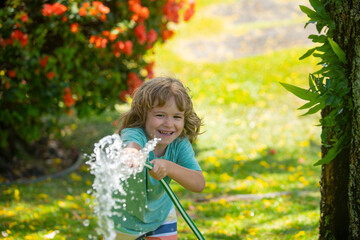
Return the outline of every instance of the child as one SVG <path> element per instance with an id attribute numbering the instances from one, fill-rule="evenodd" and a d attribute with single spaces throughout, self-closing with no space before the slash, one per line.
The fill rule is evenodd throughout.
<path id="1" fill-rule="evenodd" d="M 117 239 L 125 240 L 129 239 L 149 239 L 170 240 L 177 239 L 177 223 L 174 205 L 158 180 L 164 178 L 168 184 L 172 178 L 187 189 L 193 192 L 202 192 L 205 186 L 205 180 L 200 167 L 194 156 L 194 152 L 191 145 L 198 135 L 202 122 L 194 111 L 192 102 L 185 88 L 181 82 L 175 79 L 166 77 L 159 77 L 148 81 L 138 88 L 133 97 L 131 108 L 122 118 L 122 122 L 119 132 L 128 152 L 136 152 L 144 147 L 146 142 L 154 138 L 161 138 L 153 151 L 149 153 L 148 159 L 153 165 L 153 169 L 149 171 L 145 169 L 134 177 L 129 179 L 125 197 L 126 203 L 117 210 L 120 214 L 113 217 L 117 234 Z"/>

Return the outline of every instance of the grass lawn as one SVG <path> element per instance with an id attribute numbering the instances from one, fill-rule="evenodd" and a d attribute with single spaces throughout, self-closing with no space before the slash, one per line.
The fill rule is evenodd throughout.
<path id="1" fill-rule="evenodd" d="M 175 76 L 183 80 L 191 90 L 196 111 L 204 120 L 203 132 L 194 146 L 198 159 L 206 177 L 207 185 L 203 193 L 199 194 L 190 193 L 174 182 L 171 186 L 175 193 L 206 239 L 317 239 L 319 215 L 319 186 L 320 168 L 311 165 L 319 158 L 321 129 L 317 126 L 319 115 L 300 117 L 303 112 L 295 110 L 304 103 L 286 91 L 278 82 L 284 82 L 306 87 L 308 74 L 316 69 L 316 61 L 310 58 L 301 61 L 297 60 L 309 48 L 299 47 L 238 59 L 219 62 L 200 62 L 185 60 L 175 53 L 181 40 L 200 36 L 204 37 L 218 34 L 221 21 L 202 17 L 202 10 L 221 1 L 198 1 L 198 14 L 191 22 L 177 26 L 177 35 L 164 45 L 155 47 L 156 54 L 147 57 L 156 60 L 156 74 Z M 96 223 L 89 205 L 91 198 L 87 191 L 91 188 L 92 178 L 84 164 L 79 170 L 59 178 L 35 184 L 0 186 L 0 236 L 4 239 L 73 239 L 98 239 L 95 233 Z M 129 106 L 123 105 L 117 107 L 117 111 L 111 112 L 85 120 L 67 120 L 63 138 L 69 146 L 76 145 L 84 153 L 91 153 L 95 142 L 116 130 L 112 123 Z M 179 215 L 178 239 L 194 239 L 192 232 Z M 257 194 L 280 193 L 276 196 L 252 199 Z M 218 30 L 214 31 L 203 27 L 210 24 Z M 256 27 L 265 27 L 270 23 L 265 23 Z M 243 29 L 237 31 L 246 31 L 246 24 Z"/>

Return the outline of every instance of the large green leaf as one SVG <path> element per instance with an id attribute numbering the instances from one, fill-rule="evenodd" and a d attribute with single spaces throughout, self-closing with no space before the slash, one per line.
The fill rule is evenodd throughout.
<path id="1" fill-rule="evenodd" d="M 330 42 L 331 47 L 335 53 L 338 57 L 341 62 L 346 63 L 347 63 L 346 56 L 345 52 L 343 51 L 337 43 L 330 38 L 328 38 L 329 44 Z"/>
<path id="2" fill-rule="evenodd" d="M 316 100 L 319 96 L 319 94 L 312 92 L 306 89 L 303 89 L 299 87 L 292 85 L 280 82 L 280 83 L 284 88 L 298 97 L 304 100 L 312 101 Z"/>
<path id="3" fill-rule="evenodd" d="M 329 150 L 325 157 L 324 157 L 316 162 L 314 165 L 315 166 L 321 165 L 329 163 L 343 150 L 344 146 L 348 143 L 349 139 L 347 136 L 346 131 L 336 142 L 334 146 Z"/>
<path id="4" fill-rule="evenodd" d="M 305 6 L 301 5 L 299 6 L 301 10 L 301 11 L 305 13 L 311 20 L 316 21 L 320 20 L 321 19 L 319 14 L 313 10 L 312 10 L 309 8 Z"/>
<path id="5" fill-rule="evenodd" d="M 311 56 L 316 49 L 317 48 L 314 48 L 310 49 L 303 55 L 298 59 L 301 60 L 309 56 Z"/>

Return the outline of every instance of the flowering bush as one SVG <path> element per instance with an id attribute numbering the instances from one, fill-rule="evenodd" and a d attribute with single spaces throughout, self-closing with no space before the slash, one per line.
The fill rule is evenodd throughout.
<path id="1" fill-rule="evenodd" d="M 174 34 L 169 27 L 169 22 L 179 23 L 181 15 L 184 21 L 189 20 L 194 12 L 194 2 L 185 0 L 115 0 L 97 1 L 65 0 L 56 2 L 13 0 L 8 0 L 0 5 L 0 106 L 1 144 L 2 152 L 15 153 L 13 148 L 18 142 L 26 144 L 58 132 L 58 119 L 63 114 L 75 115 L 79 117 L 86 117 L 112 107 L 120 101 L 124 101 L 146 78 L 152 78 L 154 62 L 147 62 L 143 57 L 157 42 L 163 43 Z"/>

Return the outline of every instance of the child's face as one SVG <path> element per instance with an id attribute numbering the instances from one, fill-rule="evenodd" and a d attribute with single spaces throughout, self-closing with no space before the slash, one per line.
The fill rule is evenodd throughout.
<path id="1" fill-rule="evenodd" d="M 182 132 L 184 128 L 184 111 L 180 111 L 177 106 L 173 97 L 163 106 L 156 106 L 148 111 L 145 126 L 145 131 L 150 138 L 161 138 L 161 141 L 157 145 L 155 149 L 160 150 L 160 152 L 165 151 L 166 147 L 179 136 Z"/>

